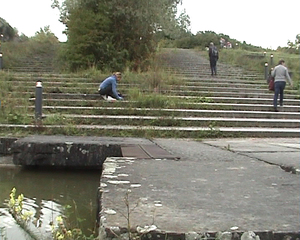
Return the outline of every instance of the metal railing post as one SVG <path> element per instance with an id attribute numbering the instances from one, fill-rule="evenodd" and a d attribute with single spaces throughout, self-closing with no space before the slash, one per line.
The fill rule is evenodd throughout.
<path id="1" fill-rule="evenodd" d="M 3 34 L 0 34 L 0 70 L 4 69 L 3 68 L 3 61 L 2 46 L 3 38 Z"/>
<path id="2" fill-rule="evenodd" d="M 272 53 L 270 56 L 270 66 L 272 67 L 274 63 L 273 60 L 274 55 Z"/>
<path id="3" fill-rule="evenodd" d="M 3 64 L 1 63 L 3 63 L 2 58 L 2 53 L 0 51 L 0 70 L 4 69 L 3 68 Z"/>
<path id="4" fill-rule="evenodd" d="M 265 62 L 265 80 L 269 79 L 268 78 L 268 64 L 269 63 Z"/>
<path id="5" fill-rule="evenodd" d="M 39 79 L 36 83 L 35 106 L 35 115 L 36 121 L 40 121 L 42 118 L 42 81 L 40 80 Z"/>

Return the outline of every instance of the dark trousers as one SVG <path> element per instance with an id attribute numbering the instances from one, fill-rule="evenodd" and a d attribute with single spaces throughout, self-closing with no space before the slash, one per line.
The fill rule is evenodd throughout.
<path id="1" fill-rule="evenodd" d="M 280 95 L 279 99 L 280 105 L 281 107 L 283 104 L 284 91 L 286 84 L 286 82 L 284 81 L 276 81 L 274 87 L 274 97 L 273 101 L 274 109 L 278 109 L 277 108 L 278 95 Z"/>
<path id="2" fill-rule="evenodd" d="M 100 95 L 106 95 L 106 97 L 109 96 L 113 98 L 115 98 L 114 94 L 113 96 L 112 88 L 110 87 L 106 87 L 108 88 L 101 88 L 99 92 Z"/>
<path id="3" fill-rule="evenodd" d="M 211 58 L 210 61 L 211 75 L 215 74 L 216 76 L 217 72 L 217 68 L 216 66 L 217 64 L 217 60 L 213 58 Z"/>
<path id="4" fill-rule="evenodd" d="M 101 95 L 105 95 L 107 97 L 109 96 L 113 98 L 115 98 L 117 97 L 113 94 L 112 89 L 111 87 L 108 87 L 104 89 L 100 88 L 99 94 Z M 122 94 L 121 95 L 118 91 L 118 96 L 121 97 L 123 97 Z"/>

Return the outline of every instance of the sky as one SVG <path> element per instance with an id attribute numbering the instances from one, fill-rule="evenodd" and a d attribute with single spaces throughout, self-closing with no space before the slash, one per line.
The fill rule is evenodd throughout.
<path id="1" fill-rule="evenodd" d="M 212 1 L 204 0 L 182 0 L 183 5 L 178 6 L 179 11 L 185 10 L 191 21 L 190 29 L 194 35 L 199 31 L 213 31 L 218 34 L 222 33 L 241 42 L 245 41 L 246 43 L 267 48 L 275 49 L 279 46 L 286 47 L 289 40 L 294 42 L 297 34 L 300 34 L 299 16 L 300 4 L 300 0 L 287 0 L 283 1 L 277 0 L 253 0 L 249 1 L 241 0 L 216 0 Z M 18 29 L 19 34 L 23 33 L 29 37 L 34 36 L 37 31 L 46 26 L 50 26 L 50 30 L 58 37 L 60 41 L 66 41 L 66 37 L 62 32 L 64 29 L 64 25 L 58 21 L 59 17 L 59 13 L 57 9 L 51 9 L 51 0 L 2 0 L 0 4 L 0 17 L 4 19 L 14 28 Z"/>
<path id="2" fill-rule="evenodd" d="M 206 0 L 182 0 L 184 5 L 179 8 L 185 7 L 187 13 L 190 17 L 192 34 L 195 34 L 199 31 L 213 31 L 217 33 L 222 33 L 241 42 L 245 41 L 246 43 L 267 48 L 275 49 L 279 46 L 286 47 L 289 40 L 295 43 L 296 35 L 300 33 L 299 17 L 300 5 L 300 0 L 255 0 L 214 0 L 210 1 Z"/>

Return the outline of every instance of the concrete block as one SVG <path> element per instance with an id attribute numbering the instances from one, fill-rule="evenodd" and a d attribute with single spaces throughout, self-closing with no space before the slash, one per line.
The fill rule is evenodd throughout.
<path id="1" fill-rule="evenodd" d="M 13 155 L 13 160 L 14 164 L 24 166 L 60 167 L 75 168 L 96 168 L 101 169 L 104 161 L 107 157 L 122 156 L 121 145 L 117 143 L 110 142 L 103 138 L 87 137 L 54 136 L 32 136 L 20 139 L 14 142 L 12 145 L 11 151 Z"/>
<path id="2" fill-rule="evenodd" d="M 17 140 L 17 138 L 9 138 L 3 137 L 1 138 L 0 139 L 0 156 L 3 155 L 9 155 L 11 152 L 11 146 L 13 142 Z"/>

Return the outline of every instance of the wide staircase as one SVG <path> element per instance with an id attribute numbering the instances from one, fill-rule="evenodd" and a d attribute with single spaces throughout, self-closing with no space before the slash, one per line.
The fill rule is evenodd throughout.
<path id="1" fill-rule="evenodd" d="M 99 82 L 101 80 L 87 77 L 80 77 L 70 74 L 55 74 L 49 67 L 37 72 L 31 71 L 11 71 L 11 77 L 9 81 L 11 85 L 12 97 L 19 98 L 24 95 L 29 99 L 28 116 L 32 118 L 31 123 L 15 121 L 0 124 L 0 128 L 4 131 L 8 129 L 34 134 L 56 134 L 77 135 L 151 137 L 181 137 L 188 138 L 233 137 L 300 137 L 300 103 L 298 90 L 286 89 L 284 103 L 279 112 L 274 112 L 272 104 L 273 94 L 268 89 L 262 73 L 253 72 L 229 65 L 218 63 L 218 76 L 210 76 L 209 61 L 193 50 L 177 49 L 164 49 L 160 57 L 165 70 L 180 81 L 180 85 L 176 84 L 164 85 L 155 93 L 175 102 L 172 104 L 163 104 L 159 107 L 155 107 L 142 103 L 129 100 L 128 89 L 143 87 L 137 83 L 132 83 L 126 77 L 118 86 L 120 92 L 125 94 L 125 101 L 111 102 L 104 101 L 97 93 Z M 34 118 L 35 112 L 35 84 L 37 80 L 42 80 L 43 92 L 43 116 L 42 121 L 37 123 Z M 22 108 L 25 106 L 20 105 L 15 107 Z"/>
<path id="2" fill-rule="evenodd" d="M 39 47 L 40 50 L 36 52 L 30 53 L 19 58 L 18 61 L 18 65 L 13 67 L 11 67 L 7 70 L 14 72 L 25 73 L 36 73 L 34 74 L 43 73 L 50 73 L 55 71 L 55 66 L 58 64 L 55 64 L 56 59 L 56 54 L 58 46 L 54 45 L 50 45 L 50 46 Z"/>

